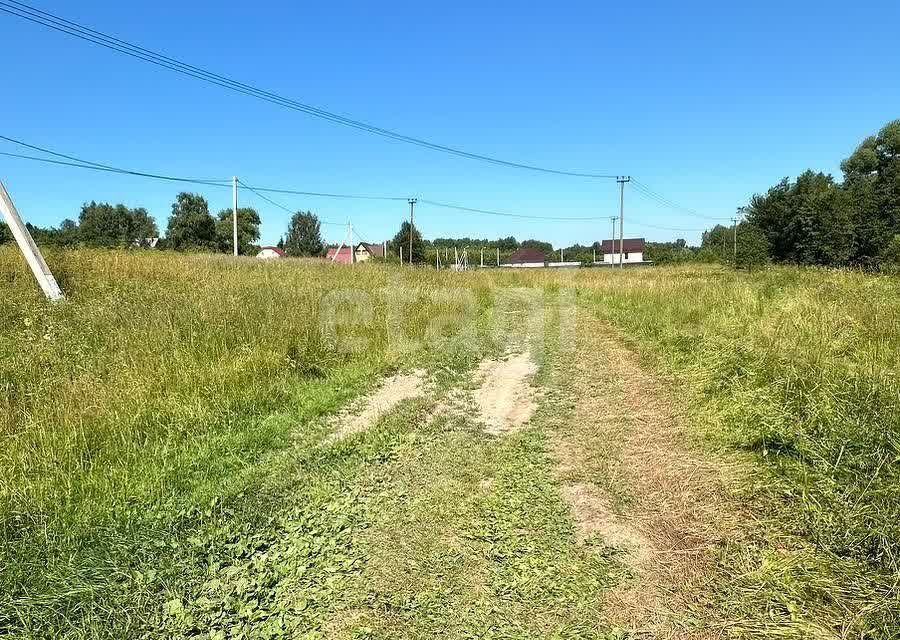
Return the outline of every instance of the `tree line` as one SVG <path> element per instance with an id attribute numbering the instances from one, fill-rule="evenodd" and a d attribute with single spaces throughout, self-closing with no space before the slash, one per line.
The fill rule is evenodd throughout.
<path id="1" fill-rule="evenodd" d="M 900 267 L 900 119 L 888 123 L 875 135 L 867 137 L 841 164 L 842 180 L 838 181 L 832 175 L 808 169 L 793 180 L 786 177 L 763 194 L 754 195 L 748 204 L 737 211 L 746 218 L 737 228 L 739 264 L 742 256 L 754 261 L 874 269 Z M 704 233 L 701 248 L 708 255 L 728 256 L 728 244 L 734 237 L 734 229 L 717 226 Z"/>
<path id="2" fill-rule="evenodd" d="M 200 194 L 183 192 L 178 194 L 172 205 L 164 236 L 160 237 L 157 223 L 144 207 L 130 208 L 124 205 L 92 201 L 83 205 L 76 221 L 68 218 L 57 227 L 45 228 L 27 224 L 29 230 L 39 244 L 67 247 L 147 248 L 151 246 L 179 251 L 191 251 L 233 253 L 233 212 L 230 208 L 220 210 L 215 216 L 210 213 L 208 201 Z M 297 211 L 292 216 L 285 234 L 279 244 L 286 254 L 294 256 L 316 256 L 324 253 L 319 220 L 311 211 Z M 241 255 L 254 255 L 259 249 L 261 219 L 257 211 L 249 207 L 238 208 L 238 248 Z M 5 224 L 0 221 L 0 244 L 12 241 L 12 234 Z"/>

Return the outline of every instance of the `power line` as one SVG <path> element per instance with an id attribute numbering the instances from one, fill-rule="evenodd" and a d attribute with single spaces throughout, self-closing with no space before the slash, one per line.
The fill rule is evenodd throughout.
<path id="1" fill-rule="evenodd" d="M 593 221 L 607 219 L 603 217 L 570 217 L 550 216 L 530 215 L 481 209 L 446 203 L 430 200 L 423 199 L 419 202 L 433 206 L 473 213 L 487 215 L 507 217 L 524 219 L 566 221 Z"/>
<path id="2" fill-rule="evenodd" d="M 0 155 L 15 158 L 52 164 L 105 172 L 142 177 L 177 182 L 199 184 L 207 186 L 228 187 L 224 182 L 180 177 L 149 173 L 138 171 L 107 167 L 98 164 L 78 161 L 74 162 L 44 158 L 22 154 L 6 152 L 0 152 Z"/>
<path id="3" fill-rule="evenodd" d="M 0 1 L 0 11 L 134 58 L 249 96 L 341 125 L 402 142 L 461 157 L 507 167 L 574 177 L 602 179 L 616 179 L 614 175 L 556 169 L 509 161 L 494 157 L 476 153 L 403 134 L 344 116 L 249 85 L 153 51 L 15 0 Z"/>
<path id="4" fill-rule="evenodd" d="M 378 200 L 385 201 L 406 201 L 407 197 L 380 196 L 349 194 L 343 194 L 320 192 L 303 191 L 287 189 L 260 187 L 252 187 L 257 191 L 272 193 L 318 197 L 322 197 L 346 199 Z M 244 186 L 251 187 L 245 184 Z"/>
<path id="5" fill-rule="evenodd" d="M 175 176 L 127 169 L 83 159 L 6 136 L 0 134 L 0 140 L 4 140 L 64 159 L 60 160 L 10 152 L 0 152 L 1 156 L 90 170 L 176 182 L 218 187 L 230 188 L 230 180 L 201 179 Z M 251 185 L 239 179 L 240 184 L 263 200 L 292 215 L 295 211 L 264 194 L 271 193 L 342 199 L 355 199 L 389 201 L 406 201 L 408 197 L 378 196 L 317 192 Z M 574 222 L 588 222 L 608 219 L 602 216 L 572 217 L 531 215 L 476 208 L 420 198 L 419 202 L 437 207 L 477 214 L 520 219 Z M 705 229 L 671 227 L 644 222 L 636 218 L 631 218 L 636 225 L 660 230 L 676 232 L 699 232 Z M 343 226 L 347 223 L 319 219 L 323 224 Z"/>
<path id="6" fill-rule="evenodd" d="M 258 189 L 246 184 L 242 180 L 238 179 L 238 183 L 246 188 L 260 198 L 292 215 L 298 211 L 296 209 L 292 209 L 260 193 Z M 339 223 L 319 218 L 319 223 L 338 226 L 345 226 L 346 223 Z"/>
<path id="7" fill-rule="evenodd" d="M 723 220 L 727 220 L 730 218 L 708 216 L 700 213 L 694 210 L 680 205 L 665 197 L 639 181 L 633 178 L 632 183 L 636 193 L 661 205 L 693 216 L 714 221 Z"/>

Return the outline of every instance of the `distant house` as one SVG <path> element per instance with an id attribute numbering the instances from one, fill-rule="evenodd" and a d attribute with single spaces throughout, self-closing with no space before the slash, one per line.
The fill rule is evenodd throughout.
<path id="1" fill-rule="evenodd" d="M 611 265 L 626 264 L 646 264 L 649 262 L 644 260 L 645 244 L 645 238 L 626 238 L 621 242 L 622 246 L 620 251 L 620 239 L 608 240 L 603 240 L 601 244 L 603 256 L 603 264 Z"/>
<path id="2" fill-rule="evenodd" d="M 530 247 L 525 247 L 518 250 L 510 256 L 509 261 L 507 266 L 518 267 L 542 267 L 546 266 L 547 258 L 545 254 L 538 249 Z"/>
<path id="3" fill-rule="evenodd" d="M 255 257 L 266 260 L 269 259 L 279 259 L 285 257 L 285 254 L 283 250 L 275 246 L 266 246 L 261 248 Z"/>
<path id="4" fill-rule="evenodd" d="M 132 248 L 156 248 L 159 243 L 159 237 L 150 237 L 148 238 L 137 238 L 132 241 Z"/>
<path id="5" fill-rule="evenodd" d="M 326 256 L 326 260 L 344 264 L 353 264 L 353 248 L 351 247 L 341 246 L 343 247 L 329 247 Z"/>
<path id="6" fill-rule="evenodd" d="M 356 262 L 363 262 L 371 258 L 384 258 L 384 245 L 361 242 L 355 248 L 355 258 Z"/>

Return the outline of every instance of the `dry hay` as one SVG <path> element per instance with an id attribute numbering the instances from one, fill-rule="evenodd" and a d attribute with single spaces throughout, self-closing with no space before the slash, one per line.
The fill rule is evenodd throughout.
<path id="1" fill-rule="evenodd" d="M 686 439 L 685 431 L 669 389 L 658 379 L 641 368 L 635 354 L 623 347 L 614 330 L 594 318 L 580 318 L 578 329 L 579 352 L 596 354 L 597 358 L 578 362 L 565 372 L 576 401 L 571 423 L 555 435 L 554 451 L 564 499 L 568 502 L 580 540 L 596 534 L 607 544 L 625 551 L 624 559 L 634 577 L 609 591 L 602 610 L 607 621 L 635 632 L 646 632 L 660 638 L 700 638 L 717 636 L 722 624 L 705 605 L 704 590 L 715 570 L 716 548 L 739 534 L 740 511 L 726 489 L 727 465 L 694 452 Z M 683 617 L 698 618 L 705 620 L 705 631 L 679 624 Z M 606 488 L 622 491 L 629 499 L 618 501 L 594 481 L 602 479 Z"/>

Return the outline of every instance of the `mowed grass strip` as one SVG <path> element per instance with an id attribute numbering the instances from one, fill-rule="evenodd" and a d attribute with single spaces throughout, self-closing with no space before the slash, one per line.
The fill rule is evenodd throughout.
<path id="1" fill-rule="evenodd" d="M 621 568 L 604 546 L 584 547 L 577 543 L 571 518 L 554 480 L 540 413 L 526 431 L 504 436 L 489 436 L 473 414 L 465 410 L 440 416 L 417 431 L 417 436 L 391 466 L 387 485 L 375 504 L 372 526 L 366 530 L 361 543 L 366 550 L 367 564 L 354 580 L 352 595 L 327 627 L 330 638 L 608 638 L 612 631 L 598 615 L 603 591 L 621 576 Z"/>
<path id="2" fill-rule="evenodd" d="M 695 433 L 715 448 L 744 455 L 748 465 L 744 479 L 733 487 L 742 502 L 753 508 L 763 532 L 755 544 L 728 551 L 732 580 L 719 584 L 731 631 L 750 635 L 776 633 L 796 638 L 824 633 L 842 637 L 895 638 L 900 634 L 900 595 L 895 588 L 900 577 L 900 370 L 900 282 L 896 278 L 816 269 L 774 268 L 749 274 L 712 267 L 625 271 L 613 278 L 590 273 L 579 279 L 580 301 L 619 328 L 623 339 L 646 355 L 647 363 L 675 379 Z"/>

